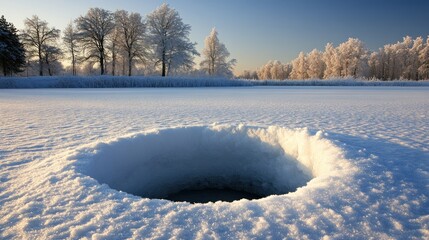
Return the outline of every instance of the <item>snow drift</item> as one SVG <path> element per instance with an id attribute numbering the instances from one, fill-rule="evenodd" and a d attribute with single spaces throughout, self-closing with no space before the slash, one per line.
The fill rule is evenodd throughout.
<path id="1" fill-rule="evenodd" d="M 92 149 L 83 150 L 92 154 L 84 154 L 86 160 L 82 172 L 92 177 L 102 183 L 106 183 L 112 188 L 147 198 L 168 198 L 176 193 L 186 190 L 219 189 L 230 189 L 249 193 L 259 196 L 280 195 L 295 191 L 299 187 L 305 186 L 312 178 L 329 174 L 332 165 L 339 157 L 339 150 L 329 142 L 320 138 L 321 133 L 311 137 L 305 129 L 293 130 L 277 127 L 262 128 L 248 127 L 241 125 L 235 127 L 214 125 L 209 127 L 202 126 L 177 128 L 158 130 L 115 140 L 109 143 L 100 143 Z"/>

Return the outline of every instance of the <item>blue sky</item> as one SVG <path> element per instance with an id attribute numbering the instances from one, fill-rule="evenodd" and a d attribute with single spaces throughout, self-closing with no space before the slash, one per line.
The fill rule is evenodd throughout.
<path id="1" fill-rule="evenodd" d="M 24 19 L 35 14 L 57 28 L 63 30 L 67 23 L 84 14 L 91 7 L 100 7 L 113 11 L 119 9 L 138 12 L 144 15 L 152 11 L 158 6 L 165 2 L 178 11 L 184 22 L 192 26 L 191 40 L 198 43 L 197 48 L 200 52 L 203 47 L 204 39 L 209 33 L 212 27 L 216 27 L 219 33 L 219 38 L 228 47 L 232 57 L 237 58 L 236 74 L 245 69 L 254 70 L 273 58 L 287 63 L 297 56 L 300 51 L 308 52 L 315 48 L 322 50 L 327 43 L 331 42 L 336 45 L 344 41 L 349 37 L 356 37 L 362 40 L 370 50 L 375 50 L 387 43 L 394 43 L 401 40 L 403 36 L 409 35 L 413 37 L 421 36 L 425 37 L 429 35 L 429 1 L 425 0 L 177 0 L 173 1 L 147 0 L 36 0 L 0 0 L 0 15 L 3 15 L 19 29 L 23 28 Z"/>

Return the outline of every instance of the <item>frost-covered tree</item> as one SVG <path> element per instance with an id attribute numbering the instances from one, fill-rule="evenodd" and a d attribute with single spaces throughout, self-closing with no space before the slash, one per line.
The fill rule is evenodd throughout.
<path id="1" fill-rule="evenodd" d="M 419 76 L 418 69 L 421 64 L 419 57 L 419 52 L 423 49 L 424 45 L 424 41 L 422 37 L 418 37 L 413 41 L 413 45 L 411 49 L 410 48 L 409 58 L 407 62 L 407 67 L 404 76 L 407 75 L 406 78 L 409 79 L 413 79 L 418 80 Z"/>
<path id="2" fill-rule="evenodd" d="M 323 60 L 323 54 L 319 51 L 317 49 L 313 49 L 307 56 L 307 61 L 308 65 L 307 74 L 309 78 L 314 79 L 322 79 L 324 74 L 325 68 L 325 64 Z"/>
<path id="3" fill-rule="evenodd" d="M 273 66 L 274 61 L 271 60 L 267 62 L 267 63 L 257 70 L 258 79 L 263 80 L 265 80 L 272 79 L 271 74 L 271 69 Z"/>
<path id="4" fill-rule="evenodd" d="M 419 54 L 419 60 L 421 64 L 419 68 L 418 67 L 418 72 L 421 80 L 422 79 L 429 79 L 429 35 L 424 46 L 420 51 Z"/>
<path id="5" fill-rule="evenodd" d="M 46 55 L 50 55 L 51 53 L 43 51 L 47 51 L 54 50 L 56 47 L 57 41 L 60 35 L 60 30 L 53 27 L 49 27 L 47 22 L 41 19 L 35 15 L 31 17 L 33 18 L 28 18 L 24 21 L 25 27 L 22 34 L 22 40 L 28 52 L 30 57 L 35 56 L 38 58 L 39 66 L 39 75 L 43 76 L 44 72 L 45 58 Z"/>
<path id="6" fill-rule="evenodd" d="M 132 69 L 134 62 L 135 58 L 143 59 L 145 54 L 144 38 L 145 30 L 145 25 L 143 21 L 142 16 L 138 13 L 130 13 L 124 10 L 120 10 L 115 12 L 115 24 L 119 34 L 118 39 L 121 48 L 126 54 L 127 63 L 128 67 L 128 75 L 131 76 L 132 74 Z"/>
<path id="7" fill-rule="evenodd" d="M 363 43 L 358 39 L 354 38 L 350 38 L 345 42 L 340 44 L 337 49 L 341 65 L 341 76 L 346 77 L 351 76 L 355 78 L 359 76 L 362 76 L 366 68 L 367 60 L 367 52 L 365 48 Z"/>
<path id="8" fill-rule="evenodd" d="M 409 63 L 410 57 L 411 49 L 413 42 L 412 38 L 409 36 L 407 36 L 403 38 L 403 42 L 398 42 L 397 44 L 393 45 L 393 54 L 395 66 L 393 70 L 393 74 L 392 79 L 407 79 L 407 75 L 409 75 L 410 69 Z"/>
<path id="9" fill-rule="evenodd" d="M 325 64 L 325 69 L 324 73 L 323 78 L 327 79 L 330 78 L 337 77 L 341 76 L 341 65 L 338 53 L 336 49 L 333 45 L 332 43 L 328 43 L 325 48 L 325 50 L 323 54 L 323 60 Z"/>
<path id="10" fill-rule="evenodd" d="M 289 78 L 295 79 L 318 78 L 321 76 L 320 71 L 324 68 L 323 78 L 344 77 L 360 77 L 374 79 L 390 80 L 399 79 L 412 79 L 416 80 L 429 77 L 427 75 L 429 64 L 427 58 L 429 50 L 427 47 L 428 43 L 424 44 L 422 37 L 417 37 L 414 41 L 411 37 L 407 36 L 402 39 L 404 40 L 393 44 L 386 44 L 376 52 L 371 52 L 366 49 L 361 41 L 350 37 L 347 42 L 341 43 L 336 49 L 330 42 L 326 45 L 325 50 L 322 54 L 315 49 L 310 53 L 306 55 L 303 53 L 296 59 L 292 62 L 293 68 Z M 307 69 L 306 74 L 303 74 L 305 69 Z"/>
<path id="11" fill-rule="evenodd" d="M 167 4 L 163 4 L 147 16 L 147 28 L 148 34 L 147 38 L 151 49 L 151 58 L 155 65 L 156 66 L 161 66 L 161 75 L 165 76 L 174 70 L 191 69 L 194 64 L 193 59 L 194 55 L 199 55 L 195 48 L 196 43 L 190 42 L 189 37 L 191 28 L 189 24 L 184 24 L 179 14 L 176 10 L 171 8 Z"/>
<path id="12" fill-rule="evenodd" d="M 257 71 L 258 79 L 263 80 L 283 80 L 289 77 L 290 72 L 291 68 L 289 65 L 285 65 L 280 62 L 281 61 L 275 60 L 270 60 Z"/>
<path id="13" fill-rule="evenodd" d="M 99 8 L 92 8 L 88 10 L 85 16 L 81 16 L 75 21 L 77 26 L 79 41 L 85 52 L 85 60 L 93 59 L 97 59 L 100 66 L 100 74 L 105 75 L 106 52 L 106 44 L 108 36 L 111 34 L 114 28 L 113 15 L 110 11 Z"/>
<path id="14" fill-rule="evenodd" d="M 423 47 L 423 40 L 421 37 L 414 40 L 408 36 L 403 38 L 403 42 L 398 42 L 394 44 L 387 44 L 377 52 L 371 55 L 368 64 L 370 65 L 371 73 L 370 77 L 374 77 L 385 80 L 404 79 L 418 79 L 418 69 L 421 64 L 419 57 L 419 53 Z M 374 64 L 376 62 L 379 64 Z"/>
<path id="15" fill-rule="evenodd" d="M 63 32 L 63 44 L 66 51 L 67 51 L 70 56 L 72 70 L 72 74 L 74 77 L 77 73 L 76 67 L 77 63 L 77 53 L 80 51 L 78 43 L 78 38 L 77 31 L 73 23 L 69 23 Z"/>
<path id="16" fill-rule="evenodd" d="M 381 60 L 380 55 L 376 52 L 372 52 L 369 57 L 368 61 L 369 69 L 369 73 L 368 78 L 373 79 L 382 79 L 381 64 Z"/>
<path id="17" fill-rule="evenodd" d="M 280 62 L 281 61 L 275 60 L 277 61 L 274 61 L 271 69 L 270 70 L 271 79 L 282 80 L 287 79 L 290 72 L 289 65 L 285 65 Z"/>
<path id="18" fill-rule="evenodd" d="M 256 80 L 260 79 L 258 77 L 258 73 L 255 71 L 248 70 L 244 70 L 242 74 L 239 76 L 237 77 L 240 79 L 251 79 Z"/>
<path id="19" fill-rule="evenodd" d="M 205 42 L 205 46 L 202 53 L 203 59 L 200 64 L 201 69 L 211 76 L 215 76 L 232 77 L 234 73 L 232 72 L 233 68 L 236 63 L 236 59 L 227 60 L 230 54 L 225 45 L 219 41 L 218 33 L 214 27 L 208 37 L 206 37 Z"/>
<path id="20" fill-rule="evenodd" d="M 7 22 L 3 15 L 0 19 L 0 69 L 4 76 L 10 75 L 14 73 L 22 72 L 25 65 L 25 50 L 22 43 L 20 41 L 18 36 L 18 32 L 12 23 Z"/>
<path id="21" fill-rule="evenodd" d="M 308 70 L 308 64 L 306 55 L 304 52 L 300 52 L 298 56 L 295 60 L 292 61 L 292 70 L 290 74 L 290 78 L 293 79 L 308 79 L 307 68 Z"/>

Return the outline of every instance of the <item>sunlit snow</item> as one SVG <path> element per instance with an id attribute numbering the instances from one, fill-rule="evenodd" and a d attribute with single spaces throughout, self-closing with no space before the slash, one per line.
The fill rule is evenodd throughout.
<path id="1" fill-rule="evenodd" d="M 128 89 L 66 89 L 0 90 L 0 239 L 38 239 L 91 238 L 95 239 L 154 238 L 206 239 L 281 238 L 307 239 L 332 238 L 429 238 L 429 98 L 429 87 L 244 87 L 240 88 Z M 185 188 L 196 189 L 207 186 L 235 188 L 262 195 L 261 199 L 191 204 L 187 202 L 164 200 L 169 194 Z"/>

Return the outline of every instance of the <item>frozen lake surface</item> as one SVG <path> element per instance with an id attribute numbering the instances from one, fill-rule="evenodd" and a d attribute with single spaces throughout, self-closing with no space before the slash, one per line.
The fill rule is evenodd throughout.
<path id="1" fill-rule="evenodd" d="M 429 233 L 429 87 L 245 87 L 239 88 L 129 89 L 50 89 L 0 90 L 0 239 L 47 239 L 91 237 L 95 239 L 152 238 L 202 238 L 207 239 L 278 238 L 405 238 L 428 239 Z M 171 179 L 186 185 L 183 179 L 189 177 L 202 180 L 196 172 L 207 174 L 216 173 L 211 178 L 214 182 L 242 187 L 251 185 L 250 190 L 275 193 L 274 195 L 256 200 L 194 204 L 155 199 L 179 186 L 160 184 Z M 224 157 L 220 165 L 212 165 L 194 160 L 187 162 L 185 166 L 175 165 L 173 156 L 184 157 L 192 155 L 212 160 Z M 142 182 L 126 184 L 121 179 L 137 166 L 147 171 L 132 179 Z M 139 157 L 149 151 L 152 157 L 145 159 L 145 166 L 134 165 Z M 126 193 L 138 190 L 153 198 L 144 198 Z M 165 159 L 162 166 L 157 166 L 154 159 Z M 279 194 L 289 187 L 295 191 L 288 194 Z M 266 163 L 256 156 L 270 156 Z M 198 186 L 214 183 L 204 179 Z M 285 158 L 290 163 L 296 165 L 284 165 Z M 241 162 L 234 162 L 238 155 Z M 169 170 L 161 173 L 155 170 Z"/>

